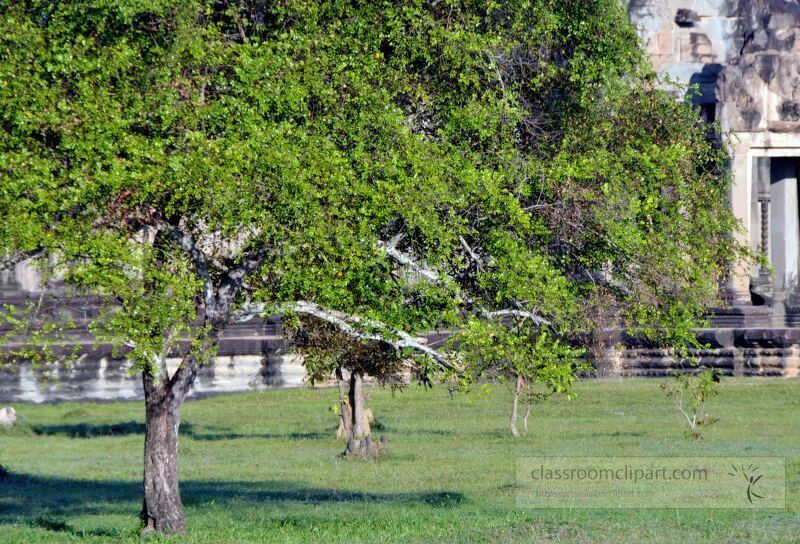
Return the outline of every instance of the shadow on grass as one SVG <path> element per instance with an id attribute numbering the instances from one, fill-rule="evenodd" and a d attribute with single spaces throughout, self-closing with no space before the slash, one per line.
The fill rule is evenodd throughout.
<path id="1" fill-rule="evenodd" d="M 145 425 L 141 422 L 130 421 L 110 424 L 93 424 L 85 423 L 69 424 L 41 425 L 35 424 L 30 426 L 32 432 L 37 435 L 44 436 L 65 436 L 71 438 L 92 438 L 106 436 L 144 435 L 145 431 Z"/>
<path id="2" fill-rule="evenodd" d="M 212 428 L 201 428 L 197 426 L 190 426 L 186 427 L 182 424 L 180 430 L 180 434 L 191 438 L 194 440 L 215 441 L 242 439 L 286 439 L 309 440 L 331 439 L 335 437 L 336 429 L 332 427 L 328 430 L 323 431 L 303 432 L 288 432 L 282 433 L 278 432 L 270 433 L 240 433 L 217 431 Z"/>
<path id="3" fill-rule="evenodd" d="M 435 429 L 416 428 L 412 427 L 405 429 L 397 428 L 393 428 L 376 419 L 375 421 L 371 423 L 371 431 L 378 433 L 386 433 L 390 435 L 394 434 L 399 436 L 406 435 L 417 435 L 440 436 L 451 436 L 456 435 L 454 431 Z"/>
<path id="4" fill-rule="evenodd" d="M 60 532 L 69 533 L 76 536 L 83 537 L 95 536 L 98 537 L 118 537 L 125 536 L 125 531 L 118 529 L 101 528 L 88 530 L 78 529 L 70 525 L 65 521 L 57 517 L 50 516 L 46 515 L 40 515 L 28 522 L 29 526 L 45 529 L 54 532 Z"/>
<path id="5" fill-rule="evenodd" d="M 30 429 L 35 435 L 44 436 L 60 436 L 85 439 L 108 436 L 119 436 L 138 435 L 145 436 L 145 423 L 136 421 L 128 421 L 108 424 L 94 424 L 86 423 L 43 425 L 31 425 Z M 213 441 L 256 438 L 261 439 L 319 439 L 334 438 L 336 429 L 332 427 L 327 430 L 311 432 L 240 433 L 226 432 L 220 429 L 183 422 L 180 427 L 180 434 L 196 440 L 202 440 Z"/>
<path id="6" fill-rule="evenodd" d="M 65 519 L 72 516 L 106 514 L 137 515 L 141 502 L 141 483 L 133 481 L 103 480 L 82 480 L 25 474 L 16 474 L 12 472 L 0 480 L 0 524 L 21 523 L 54 531 L 83 534 L 70 526 Z M 384 493 L 364 492 L 307 487 L 289 481 L 205 481 L 189 480 L 180 483 L 183 502 L 188 507 L 229 503 L 279 504 L 291 502 L 314 504 L 347 503 L 388 503 L 393 505 L 418 504 L 444 508 L 455 507 L 466 500 L 462 493 L 448 491 Z"/>

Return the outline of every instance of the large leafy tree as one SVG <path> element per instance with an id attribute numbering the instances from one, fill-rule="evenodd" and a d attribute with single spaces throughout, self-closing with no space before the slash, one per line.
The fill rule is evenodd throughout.
<path id="1" fill-rule="evenodd" d="M 374 24 L 378 9 L 310 2 L 258 6 L 254 13 L 235 5 L 188 1 L 168 2 L 7 3 L 3 5 L 0 85 L 2 242 L 8 262 L 43 253 L 68 286 L 102 295 L 106 308 L 91 327 L 97 336 L 125 349 L 144 381 L 146 413 L 143 522 L 147 531 L 177 532 L 185 528 L 178 486 L 177 446 L 180 408 L 198 369 L 213 353 L 221 328 L 254 302 L 265 304 L 258 313 L 276 310 L 279 303 L 304 301 L 291 309 L 318 313 L 321 304 L 353 312 L 361 310 L 398 329 L 393 345 L 413 348 L 414 342 L 403 330 L 411 320 L 427 324 L 449 301 L 425 286 L 414 287 L 391 275 L 385 251 L 378 245 L 382 227 L 400 219 L 433 240 L 443 227 L 438 217 L 422 210 L 415 202 L 438 202 L 426 186 L 442 156 L 405 126 L 405 115 L 395 101 L 403 72 L 382 68 Z M 183 359 L 173 372 L 166 366 L 167 355 L 179 353 Z M 404 299 L 412 292 L 419 293 L 412 305 Z"/>
<path id="2" fill-rule="evenodd" d="M 146 422 L 143 521 L 147 530 L 173 532 L 185 529 L 178 487 L 177 444 L 180 408 L 198 369 L 212 355 L 221 329 L 231 320 L 278 312 L 305 313 L 364 343 L 376 342 L 403 358 L 410 349 L 452 369 L 452 360 L 415 340 L 414 334 L 442 325 L 469 325 L 458 347 L 468 353 L 466 375 L 479 380 L 495 368 L 516 370 L 534 378 L 545 368 L 561 388 L 575 367 L 575 349 L 536 362 L 555 337 L 567 342 L 592 325 L 627 324 L 673 344 L 686 343 L 703 305 L 715 298 L 715 275 L 738 250 L 726 235 L 734 225 L 725 205 L 727 179 L 689 108 L 654 88 L 633 32 L 614 0 L 413 1 L 375 2 L 290 0 L 285 2 L 119 1 L 88 0 L 81 2 L 0 2 L 0 240 L 6 264 L 41 253 L 68 286 L 102 295 L 106 308 L 92 326 L 96 335 L 126 349 L 145 385 Z M 176 370 L 167 369 L 166 357 L 177 352 L 183 357 Z M 26 321 L 41 321 L 33 308 Z"/>

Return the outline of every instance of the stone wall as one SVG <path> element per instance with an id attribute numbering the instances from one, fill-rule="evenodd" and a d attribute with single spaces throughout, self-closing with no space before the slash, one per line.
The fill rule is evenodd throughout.
<path id="1" fill-rule="evenodd" d="M 29 364 L 19 368 L 0 370 L 0 403 L 19 402 L 106 401 L 143 399 L 141 376 L 130 372 L 130 363 L 124 359 L 115 359 L 109 356 L 83 355 L 68 367 L 43 370 L 34 370 Z M 272 388 L 295 387 L 304 385 L 305 371 L 297 358 L 289 356 L 234 355 L 216 357 L 212 364 L 201 369 L 189 394 L 190 398 L 215 394 L 252 391 Z M 176 365 L 179 360 L 175 359 L 167 362 Z"/>
<path id="2" fill-rule="evenodd" d="M 126 400 L 143 398 L 141 376 L 131 372 L 130 362 L 113 356 L 112 345 L 97 343 L 87 330 L 88 323 L 98 315 L 99 301 L 92 297 L 67 297 L 56 285 L 49 289 L 44 305 L 50 305 L 56 313 L 69 315 L 76 327 L 66 332 L 66 338 L 60 348 L 70 350 L 76 347 L 81 356 L 67 366 L 51 366 L 35 369 L 30 365 L 12 366 L 0 370 L 0 403 L 15 402 L 46 402 L 88 400 L 99 401 Z M 289 351 L 278 320 L 255 320 L 232 325 L 222 332 L 217 356 L 199 372 L 190 396 L 194 397 L 220 393 L 238 392 L 283 387 L 296 387 L 304 384 L 305 372 L 300 359 Z M 16 272 L 0 277 L 0 303 L 23 307 L 31 301 L 37 302 L 40 294 L 37 269 L 28 263 L 18 265 Z M 177 365 L 180 359 L 168 359 L 168 364 Z M 28 278 L 28 284 L 17 281 L 18 277 Z"/>
<path id="3" fill-rule="evenodd" d="M 696 357 L 696 365 L 719 369 L 727 376 L 773 377 L 800 377 L 800 328 L 773 329 L 769 328 L 716 328 L 697 331 L 701 342 L 709 347 L 698 350 L 691 350 L 690 354 Z M 639 377 L 665 377 L 678 370 L 690 371 L 697 366 L 682 364 L 669 351 L 651 346 L 618 332 L 609 343 L 602 360 L 596 363 L 598 377 L 634 376 Z"/>
<path id="4" fill-rule="evenodd" d="M 629 0 L 628 16 L 636 26 L 656 70 L 682 84 L 698 84 L 701 93 L 694 98 L 707 120 L 720 123 L 731 158 L 732 189 L 730 197 L 732 209 L 744 228 L 740 240 L 764 255 L 775 271 L 772 275 L 756 266 L 733 269 L 728 292 L 734 307 L 713 312 L 711 322 L 715 328 L 698 332 L 711 348 L 696 353 L 701 364 L 718 367 L 730 374 L 797 376 L 800 363 L 800 216 L 798 191 L 798 161 L 800 157 L 800 2 L 787 0 Z M 672 361 L 668 354 L 631 339 L 620 338 L 612 343 L 601 366 L 601 372 L 622 375 L 660 375 L 668 372 Z"/>
<path id="5" fill-rule="evenodd" d="M 698 84 L 701 93 L 696 102 L 703 104 L 716 104 L 715 89 L 718 77 L 725 65 L 738 54 L 741 42 L 737 12 L 741 9 L 736 0 L 631 0 L 628 5 L 628 16 L 639 29 L 639 33 L 655 68 L 658 72 L 684 84 Z"/>

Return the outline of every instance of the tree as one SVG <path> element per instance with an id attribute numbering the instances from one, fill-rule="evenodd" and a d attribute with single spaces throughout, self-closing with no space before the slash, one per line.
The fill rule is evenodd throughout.
<path id="1" fill-rule="evenodd" d="M 369 458 L 379 457 L 387 452 L 387 440 L 383 435 L 379 441 L 374 440 L 371 435 L 372 411 L 368 408 L 364 381 L 366 376 L 373 376 L 380 384 L 389 384 L 394 387 L 403 387 L 405 380 L 403 372 L 411 369 L 412 363 L 401 356 L 402 351 L 380 340 L 363 342 L 344 334 L 335 326 L 315 318 L 303 318 L 296 323 L 293 335 L 294 344 L 304 353 L 304 365 L 311 383 L 323 382 L 335 376 L 339 395 L 338 413 L 340 422 L 336 434 L 337 438 L 347 439 L 346 454 Z"/>
<path id="2" fill-rule="evenodd" d="M 309 298 L 351 310 L 378 308 L 391 324 L 404 322 L 403 316 L 427 313 L 440 302 L 422 293 L 418 306 L 398 300 L 397 279 L 388 274 L 386 253 L 378 246 L 379 227 L 409 211 L 410 225 L 426 215 L 404 201 L 417 176 L 407 174 L 432 156 L 403 124 L 404 118 L 384 85 L 393 75 L 376 71 L 380 58 L 346 70 L 361 47 L 377 50 L 378 42 L 366 15 L 360 25 L 342 25 L 342 12 L 357 9 L 344 3 L 245 6 L 188 1 L 173 3 L 3 3 L 0 85 L 0 124 L 3 128 L 0 238 L 8 262 L 44 254 L 68 287 L 102 296 L 104 311 L 91 327 L 96 336 L 123 350 L 143 376 L 146 412 L 143 519 L 145 531 L 182 532 L 185 526 L 179 492 L 177 449 L 180 409 L 198 370 L 213 354 L 222 327 L 257 302 L 259 311 L 318 311 Z M 7 320 L 24 323 L 22 341 L 39 341 L 42 331 L 59 330 L 38 314 L 11 308 Z M 395 343 L 414 348 L 414 340 L 398 330 Z M 165 365 L 170 353 L 183 357 L 173 373 Z M 377 168 L 386 187 L 373 183 Z"/>
<path id="3" fill-rule="evenodd" d="M 185 529 L 178 488 L 177 444 L 180 408 L 199 368 L 213 355 L 220 330 L 230 321 L 281 312 L 314 316 L 360 342 L 377 342 L 402 354 L 413 349 L 442 367 L 456 367 L 453 360 L 414 339 L 419 332 L 478 320 L 488 327 L 512 325 L 494 339 L 518 335 L 508 346 L 536 345 L 545 333 L 525 331 L 521 317 L 564 343 L 594 315 L 609 315 L 605 323 L 624 323 L 674 344 L 686 341 L 703 305 L 715 297 L 714 277 L 739 250 L 727 235 L 735 223 L 724 205 L 728 181 L 689 109 L 653 87 L 655 82 L 641 66 L 642 51 L 615 0 L 517 0 L 506 2 L 369 2 L 292 0 L 287 2 L 130 1 L 0 2 L 0 244 L 8 261 L 44 254 L 68 287 L 101 295 L 105 308 L 91 330 L 126 352 L 143 376 L 146 412 L 143 522 L 147 530 L 173 532 Z M 41 331 L 58 330 L 19 308 L 24 339 L 38 341 Z M 164 365 L 169 353 L 183 357 L 174 373 Z"/>
<path id="4" fill-rule="evenodd" d="M 580 360 L 584 350 L 562 342 L 549 331 L 523 317 L 514 319 L 510 322 L 498 322 L 490 320 L 470 320 L 466 328 L 455 336 L 456 341 L 463 344 L 467 372 L 461 385 L 470 388 L 474 383 L 484 384 L 499 380 L 510 381 L 513 388 L 513 401 L 510 419 L 511 435 L 518 438 L 519 400 L 527 387 L 527 394 L 525 412 L 522 417 L 523 433 L 527 434 L 529 418 L 533 402 L 556 393 L 572 396 L 577 372 L 591 370 L 587 362 Z M 542 386 L 539 392 L 535 389 L 538 383 Z"/>

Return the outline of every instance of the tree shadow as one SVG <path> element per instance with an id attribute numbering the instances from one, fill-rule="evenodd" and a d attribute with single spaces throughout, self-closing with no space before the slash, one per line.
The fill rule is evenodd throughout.
<path id="1" fill-rule="evenodd" d="M 194 440 L 211 441 L 216 441 L 242 439 L 263 439 L 268 440 L 281 439 L 310 440 L 331 439 L 335 437 L 336 428 L 332 426 L 329 430 L 306 432 L 261 432 L 249 433 L 227 432 L 219 428 L 186 424 L 181 424 L 180 430 L 180 434 L 188 437 Z"/>
<path id="2" fill-rule="evenodd" d="M 453 436 L 455 433 L 449 430 L 414 428 L 403 429 L 397 428 L 393 428 L 377 419 L 371 423 L 371 430 L 378 433 L 382 433 L 402 435 L 417 435 L 440 436 Z"/>
<path id="3" fill-rule="evenodd" d="M 81 537 L 120 537 L 125 535 L 125 531 L 121 529 L 107 528 L 99 528 L 87 530 L 85 529 L 78 529 L 72 526 L 62 519 L 54 517 L 45 514 L 37 516 L 27 523 L 31 526 L 45 529 L 54 532 L 62 532 Z"/>
<path id="4" fill-rule="evenodd" d="M 0 480 L 0 524 L 22 523 L 55 531 L 84 534 L 69 525 L 64 519 L 72 516 L 105 514 L 116 514 L 136 516 L 141 502 L 141 483 L 136 481 L 108 480 L 82 480 L 11 472 Z M 183 502 L 188 507 L 230 502 L 278 505 L 291 502 L 311 504 L 342 503 L 389 503 L 395 505 L 425 505 L 438 508 L 456 507 L 466 499 L 462 493 L 449 491 L 382 493 L 308 487 L 295 482 L 271 480 L 258 482 L 246 481 L 222 481 L 188 480 L 180 483 Z M 102 529 L 103 536 L 113 536 L 114 529 Z"/>
<path id="5" fill-rule="evenodd" d="M 322 430 L 306 432 L 256 432 L 250 433 L 230 432 L 224 427 L 193 424 L 185 420 L 180 426 L 180 435 L 188 437 L 194 440 L 215 441 L 242 439 L 258 439 L 271 440 L 278 439 L 301 440 L 319 440 L 335 438 L 336 427 L 332 426 Z M 89 439 L 98 437 L 139 435 L 145 436 L 145 425 L 142 421 L 131 421 L 108 423 L 64 423 L 47 425 L 43 424 L 30 424 L 31 432 L 39 436 L 62 436 L 70 438 Z M 408 429 L 393 428 L 376 419 L 371 426 L 373 431 L 377 433 L 405 435 L 454 436 L 454 431 L 445 430 L 412 428 Z"/>
<path id="6" fill-rule="evenodd" d="M 34 424 L 30 426 L 32 432 L 37 435 L 42 436 L 63 436 L 71 438 L 92 438 L 106 436 L 145 435 L 145 425 L 143 422 L 131 421 L 107 424 L 91 424 L 87 423 L 67 424 L 45 425 Z"/>
<path id="7" fill-rule="evenodd" d="M 72 438 L 88 439 L 97 437 L 138 435 L 145 436 L 145 423 L 137 421 L 122 422 L 103 424 L 84 423 L 45 425 L 35 424 L 29 427 L 34 434 L 41 436 L 61 436 Z M 304 440 L 334 438 L 336 430 L 334 426 L 322 431 L 305 432 L 243 433 L 227 432 L 222 428 L 193 424 L 189 422 L 182 422 L 180 426 L 180 435 L 196 440 L 217 441 L 226 440 L 256 438 L 263 439 L 300 439 Z"/>

